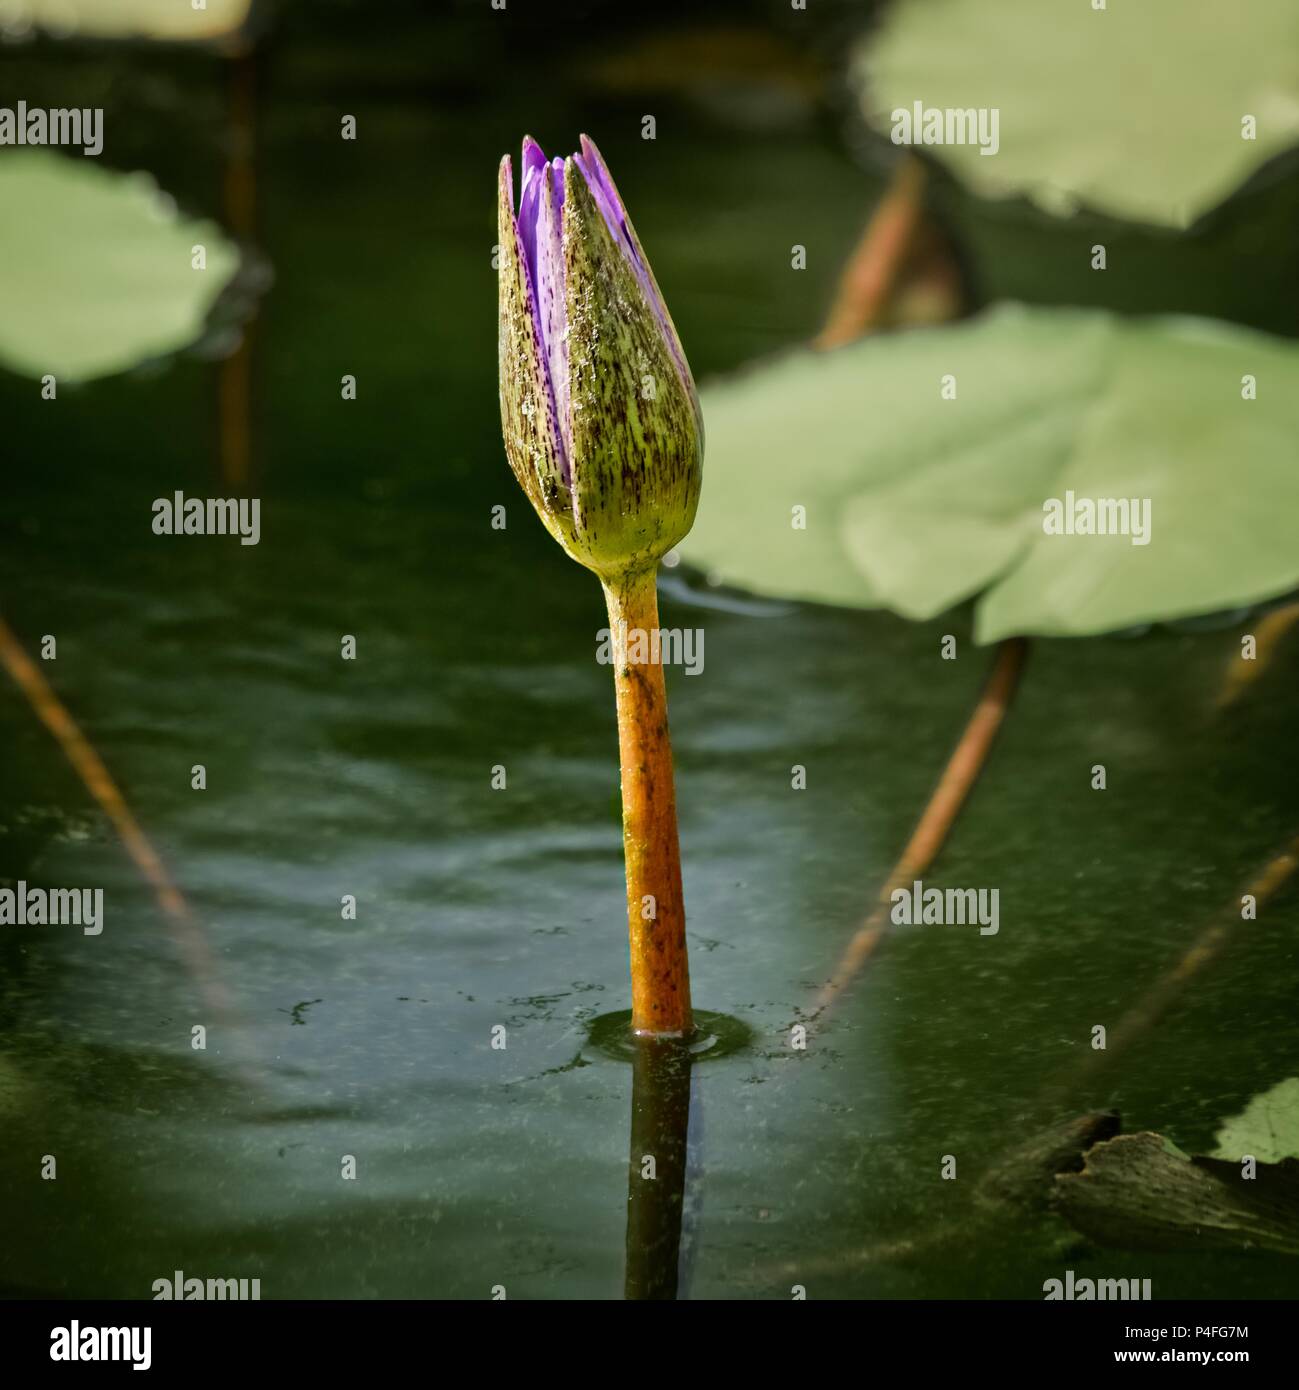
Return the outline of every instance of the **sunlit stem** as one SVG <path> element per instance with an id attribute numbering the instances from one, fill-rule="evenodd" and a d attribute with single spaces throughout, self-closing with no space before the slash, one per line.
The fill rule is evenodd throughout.
<path id="1" fill-rule="evenodd" d="M 618 719 L 632 990 L 632 1028 L 643 1035 L 680 1036 L 691 1033 L 692 1020 L 672 757 L 668 727 L 661 643 L 657 642 L 658 612 L 655 568 L 604 583 L 610 622 Z"/>

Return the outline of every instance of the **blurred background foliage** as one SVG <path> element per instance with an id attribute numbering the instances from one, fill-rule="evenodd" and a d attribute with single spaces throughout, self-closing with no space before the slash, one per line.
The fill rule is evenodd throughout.
<path id="1" fill-rule="evenodd" d="M 1187 317 L 1132 320 L 1105 313 L 1000 306 L 959 327 L 877 337 L 827 353 L 795 353 L 705 392 L 711 484 L 682 554 L 718 580 L 762 593 L 891 609 L 911 618 L 934 618 L 977 593 L 976 636 L 982 642 L 1018 635 L 1090 635 L 1205 614 L 1226 615 L 1299 586 L 1299 552 L 1292 523 L 1299 510 L 1294 442 L 1299 433 L 1299 350 L 1283 340 Z M 1091 534 L 1101 523 L 1075 521 L 1075 499 L 1100 499 L 1123 499 L 1119 533 Z M 1059 526 L 1046 534 L 1045 499 L 1060 508 Z M 798 506 L 806 508 L 806 526 L 792 525 Z"/>
<path id="2" fill-rule="evenodd" d="M 1293 59 L 1299 47 L 1299 13 L 1284 0 L 1243 0 L 1238 5 L 1185 5 L 1179 0 L 1147 0 L 1138 6 L 1040 4 L 1033 0 L 896 0 L 877 30 L 860 42 L 851 60 L 863 110 L 874 129 L 888 136 L 893 109 L 923 107 L 997 109 L 1002 139 L 994 152 L 969 144 L 934 144 L 928 152 L 984 197 L 1021 196 L 1047 211 L 1065 216 L 1086 207 L 1126 221 L 1184 230 L 1251 183 L 1266 187 L 1284 173 L 1277 157 L 1292 156 L 1299 141 L 1299 79 Z"/>

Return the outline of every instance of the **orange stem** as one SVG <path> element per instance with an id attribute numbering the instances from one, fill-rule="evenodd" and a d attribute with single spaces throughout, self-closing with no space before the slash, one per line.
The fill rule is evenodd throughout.
<path id="1" fill-rule="evenodd" d="M 1231 662 L 1217 701 L 1218 709 L 1225 709 L 1235 703 L 1255 681 L 1267 671 L 1282 639 L 1291 627 L 1299 622 L 1299 603 L 1291 603 L 1262 616 L 1253 626 L 1257 649 L 1253 659 L 1244 659 L 1239 647 Z"/>
<path id="2" fill-rule="evenodd" d="M 880 893 L 877 905 L 847 946 L 830 980 L 818 998 L 812 1017 L 817 1017 L 831 1006 L 878 947 L 888 926 L 888 909 L 895 889 L 908 887 L 934 861 L 983 766 L 1015 693 L 1027 651 L 1027 643 L 1022 637 L 1002 641 L 994 669 L 974 711 L 908 843 Z"/>
<path id="3" fill-rule="evenodd" d="M 898 166 L 891 184 L 870 219 L 858 245 L 846 265 L 827 319 L 813 346 L 825 350 L 854 341 L 879 321 L 910 250 L 923 215 L 924 166 L 912 156 L 905 156 Z"/>
<path id="4" fill-rule="evenodd" d="M 684 1036 L 693 1030 L 673 771 L 658 620 L 656 572 L 652 569 L 604 583 L 612 640 L 619 738 L 632 991 L 632 1030 L 639 1035 Z"/>
<path id="5" fill-rule="evenodd" d="M 198 981 L 208 1007 L 224 1015 L 230 1011 L 229 999 L 216 974 L 216 964 L 204 935 L 190 914 L 189 907 L 130 809 L 104 763 L 7 624 L 0 617 L 0 662 L 28 699 L 34 711 L 53 736 L 85 786 L 108 817 L 133 863 L 154 891 L 160 907 L 171 926 L 173 938 L 188 968 Z"/>

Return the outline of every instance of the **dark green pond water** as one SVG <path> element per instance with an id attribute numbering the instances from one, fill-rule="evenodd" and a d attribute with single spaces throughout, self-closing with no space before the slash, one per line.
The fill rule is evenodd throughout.
<path id="1" fill-rule="evenodd" d="M 811 334 L 878 186 L 845 155 L 836 124 L 794 104 L 773 124 L 726 122 L 672 83 L 652 93 L 660 140 L 639 140 L 644 95 L 609 92 L 580 52 L 557 83 L 465 23 L 380 39 L 333 9 L 334 28 L 288 27 L 258 69 L 258 246 L 276 275 L 255 328 L 252 441 L 262 543 L 152 535 L 155 496 L 224 494 L 217 463 L 217 364 L 195 355 L 39 401 L 34 383 L 1 375 L 0 610 L 30 650 L 55 633 L 59 659 L 42 668 L 104 758 L 200 920 L 239 1023 L 221 1024 L 110 827 L 11 681 L 0 681 L 0 881 L 104 887 L 106 930 L 0 929 L 0 1285 L 11 1291 L 141 1297 L 171 1271 L 261 1279 L 264 1297 L 612 1297 L 624 1293 L 632 1068 L 586 1045 L 588 1023 L 629 1003 L 612 688 L 594 648 L 604 618 L 598 587 L 544 535 L 509 474 L 500 444 L 495 382 L 494 167 L 525 129 L 561 148 L 589 129 L 616 173 L 701 378 Z M 899 929 L 802 1053 L 788 1042 L 899 852 L 974 702 L 991 656 L 970 644 L 965 613 L 922 627 L 884 615 L 799 607 L 737 612 L 693 603 L 675 574 L 663 597 L 663 625 L 706 629 L 705 672 L 669 675 L 695 1002 L 747 1024 L 751 1045 L 694 1069 L 683 1289 L 695 1297 L 869 1296 L 1038 1296 L 1047 1277 L 1151 1277 L 1156 1298 L 1299 1294 L 1294 1261 L 1259 1255 L 1146 1254 L 1086 1247 L 1047 1218 L 978 1218 L 974 1190 L 982 1170 L 1049 1120 L 1117 1106 L 1125 1130 L 1158 1129 L 1190 1153 L 1211 1150 L 1220 1121 L 1299 1067 L 1294 1000 L 1299 893 L 1283 892 L 1136 1044 L 1044 1113 L 1036 1097 L 1087 1055 L 1093 1025 L 1114 1025 L 1299 827 L 1293 710 L 1299 650 L 1292 642 L 1246 700 L 1220 716 L 1212 705 L 1241 628 L 1033 646 L 1021 693 L 987 771 L 929 881 L 1000 889 L 1000 931 Z M 187 210 L 221 218 L 223 76 L 214 58 L 45 48 L 12 60 L 51 92 L 76 69 L 109 73 L 120 120 L 107 159 L 151 169 Z M 952 1236 L 909 1257 L 854 1264 L 853 1251 L 940 1228 Z M 806 273 L 773 275 L 795 241 L 811 249 Z M 357 113 L 362 140 L 337 140 L 338 112 Z M 959 636 L 959 660 L 937 658 L 946 632 Z M 1108 765 L 1109 790 L 1090 790 L 1093 763 Z M 192 1025 L 210 1026 L 206 1052 L 190 1049 Z M 359 379 L 354 404 L 338 397 L 343 373 Z M 39 1180 L 43 1154 L 57 1156 L 58 1181 Z"/>

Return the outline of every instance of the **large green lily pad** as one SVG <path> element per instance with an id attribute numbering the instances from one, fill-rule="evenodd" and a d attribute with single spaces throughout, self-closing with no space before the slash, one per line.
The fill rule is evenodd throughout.
<path id="1" fill-rule="evenodd" d="M 34 26 L 63 37 L 110 38 L 138 37 L 172 41 L 201 41 L 215 39 L 240 28 L 248 17 L 252 0 L 204 0 L 203 8 L 195 8 L 190 0 L 0 0 L 0 29 L 15 33 Z"/>
<path id="2" fill-rule="evenodd" d="M 982 197 L 1025 195 L 1050 212 L 1068 211 L 1080 204 L 1125 219 L 1184 228 L 1230 195 L 1266 160 L 1299 142 L 1299 6 L 1292 0 L 1236 0 L 1230 4 L 1181 0 L 1111 0 L 1105 10 L 1094 10 L 1088 0 L 899 0 L 887 12 L 881 29 L 862 43 L 854 64 L 868 121 L 885 136 L 893 131 L 892 112 L 922 102 L 926 108 L 996 108 L 999 112 L 998 150 L 984 156 L 975 144 L 925 146 Z M 1255 117 L 1256 138 L 1242 139 L 1242 118 Z"/>
<path id="3" fill-rule="evenodd" d="M 175 352 L 199 337 L 209 308 L 238 267 L 238 252 L 214 224 L 183 219 L 147 176 L 119 174 L 87 158 L 36 150 L 0 154 L 0 366 L 35 378 L 50 373 L 61 381 L 92 378 L 123 370 L 145 359 Z M 199 243 L 206 248 L 206 270 L 192 268 L 192 248 Z"/>
<path id="4" fill-rule="evenodd" d="M 1299 586 L 1299 346 L 1264 335 L 1190 318 L 1126 320 L 1101 312 L 1004 306 L 956 326 L 877 337 L 825 354 L 800 350 L 704 390 L 708 452 L 699 515 L 681 556 L 719 581 L 762 594 L 891 610 L 924 620 L 978 594 L 976 637 L 985 643 L 1012 634 L 1085 635 L 1255 603 Z M 1079 499 L 1134 499 L 1150 508 L 1147 544 L 1128 534 L 1047 534 L 1045 505 Z M 1242 396 L 1245 376 L 1255 377 L 1257 399 Z M 943 377 L 954 378 L 956 399 L 943 399 Z M 794 507 L 806 508 L 806 529 L 796 528 Z"/>
<path id="5" fill-rule="evenodd" d="M 1252 1099 L 1243 1112 L 1224 1121 L 1217 1134 L 1217 1145 L 1213 1157 L 1238 1163 L 1244 1155 L 1251 1155 L 1262 1163 L 1278 1163 L 1285 1159 L 1299 1159 L 1299 1078 L 1289 1078 Z"/>

